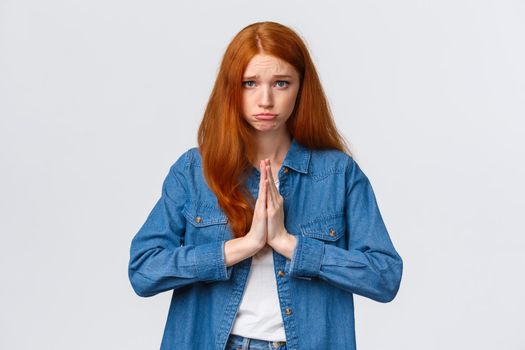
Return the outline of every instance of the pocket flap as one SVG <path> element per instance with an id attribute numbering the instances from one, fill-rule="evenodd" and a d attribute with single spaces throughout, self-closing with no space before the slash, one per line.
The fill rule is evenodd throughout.
<path id="1" fill-rule="evenodd" d="M 345 233 L 346 226 L 345 222 L 344 213 L 339 213 L 337 214 L 330 214 L 319 217 L 313 220 L 306 223 L 300 224 L 301 231 L 303 235 L 327 241 L 335 241 L 342 237 Z"/>
<path id="2" fill-rule="evenodd" d="M 190 202 L 183 208 L 183 213 L 186 218 L 193 226 L 198 227 L 203 227 L 211 225 L 224 224 L 228 222 L 228 218 L 221 209 L 216 206 L 217 205 L 201 202 Z"/>

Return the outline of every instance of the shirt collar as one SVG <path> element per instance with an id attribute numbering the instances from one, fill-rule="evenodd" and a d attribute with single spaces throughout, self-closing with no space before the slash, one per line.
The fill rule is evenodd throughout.
<path id="1" fill-rule="evenodd" d="M 308 173 L 308 167 L 311 155 L 311 150 L 299 144 L 294 137 L 292 137 L 290 146 L 288 150 L 282 165 L 301 173 Z"/>

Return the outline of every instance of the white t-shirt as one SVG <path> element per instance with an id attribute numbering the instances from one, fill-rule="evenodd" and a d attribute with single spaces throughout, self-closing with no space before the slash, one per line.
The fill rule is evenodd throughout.
<path id="1" fill-rule="evenodd" d="M 276 279 L 274 268 L 273 253 L 273 248 L 267 245 L 252 256 L 251 268 L 248 277 L 246 286 L 231 333 L 245 337 L 271 341 L 286 341 L 285 333 L 278 295 Z M 275 184 L 279 189 L 279 182 Z"/>

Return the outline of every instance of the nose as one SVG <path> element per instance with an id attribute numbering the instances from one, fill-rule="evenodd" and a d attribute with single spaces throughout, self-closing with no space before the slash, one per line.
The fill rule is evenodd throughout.
<path id="1" fill-rule="evenodd" d="M 271 90 L 271 88 L 265 87 L 267 88 L 262 88 L 260 94 L 259 98 L 259 102 L 258 104 L 260 108 L 269 108 L 273 106 L 273 96 Z"/>

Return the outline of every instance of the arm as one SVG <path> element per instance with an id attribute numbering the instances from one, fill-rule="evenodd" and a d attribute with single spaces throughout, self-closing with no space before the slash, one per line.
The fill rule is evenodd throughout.
<path id="1" fill-rule="evenodd" d="M 176 289 L 200 281 L 215 281 L 226 280 L 230 278 L 232 267 L 225 264 L 224 255 L 224 240 L 200 245 L 183 245 L 186 224 L 186 220 L 182 212 L 187 196 L 187 191 L 184 174 L 185 161 L 187 156 L 187 151 L 171 166 L 168 174 L 163 183 L 161 196 L 150 213 L 145 222 L 131 241 L 128 275 L 133 289 L 139 296 L 148 297 L 170 289 Z"/>
<path id="2" fill-rule="evenodd" d="M 346 172 L 345 222 L 349 238 L 348 250 L 302 235 L 297 235 L 297 244 L 291 260 L 286 262 L 289 275 L 296 277 L 318 277 L 344 290 L 381 302 L 388 302 L 394 299 L 399 288 L 402 275 L 403 262 L 392 243 L 381 216 L 372 187 L 368 179 L 354 160 L 350 157 Z"/>
<path id="3" fill-rule="evenodd" d="M 248 235 L 245 236 L 225 241 L 224 251 L 226 266 L 230 266 L 235 264 L 243 260 L 256 254 L 259 250 L 263 248 L 264 246 L 254 240 Z"/>

